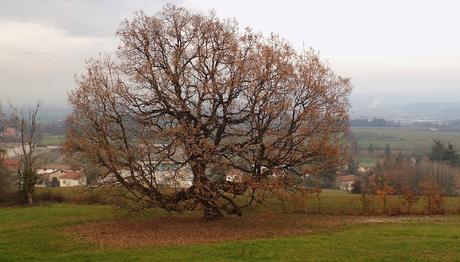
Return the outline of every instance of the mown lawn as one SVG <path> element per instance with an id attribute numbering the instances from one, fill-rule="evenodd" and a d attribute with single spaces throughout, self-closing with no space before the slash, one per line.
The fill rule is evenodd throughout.
<path id="1" fill-rule="evenodd" d="M 370 223 L 351 224 L 337 229 L 323 231 L 303 236 L 266 239 L 180 246 L 137 248 L 114 248 L 92 244 L 63 231 L 65 227 L 90 222 L 116 219 L 117 214 L 110 206 L 58 204 L 52 204 L 28 208 L 0 208 L 0 261 L 20 261 L 35 260 L 58 261 L 219 261 L 428 261 L 460 261 L 460 216 L 450 216 L 445 219 L 424 220 L 408 222 Z"/>

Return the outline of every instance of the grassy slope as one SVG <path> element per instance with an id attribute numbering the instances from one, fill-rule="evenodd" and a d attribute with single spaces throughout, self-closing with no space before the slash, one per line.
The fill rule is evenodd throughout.
<path id="1" fill-rule="evenodd" d="M 294 261 L 319 260 L 336 261 L 341 260 L 358 261 L 381 260 L 393 261 L 424 260 L 437 260 L 441 261 L 460 260 L 460 217 L 451 217 L 448 222 L 437 222 L 427 223 L 419 222 L 355 225 L 333 232 L 324 232 L 301 237 L 269 239 L 202 245 L 120 250 L 95 246 L 63 234 L 61 229 L 66 226 L 91 221 L 113 219 L 112 208 L 105 206 L 93 206 L 60 204 L 29 208 L 0 208 L 0 261 L 42 260 L 57 261 L 75 260 L 86 261 L 108 260 L 123 261 L 141 260 L 146 261 L 233 261 L 237 260 L 252 261 L 266 261 L 289 260 Z"/>
<path id="2" fill-rule="evenodd" d="M 352 194 L 344 191 L 327 189 L 323 189 L 320 195 L 320 201 L 312 194 L 306 203 L 302 212 L 309 213 L 317 213 L 319 209 L 321 214 L 333 214 L 360 215 L 362 212 L 362 207 L 361 196 L 357 194 Z M 91 190 L 81 187 L 58 187 L 56 188 L 36 188 L 37 197 L 49 191 L 55 195 L 60 197 L 64 202 L 68 203 L 87 204 L 96 202 L 84 202 L 85 198 L 99 198 L 108 201 L 103 203 L 117 202 L 114 196 L 111 200 L 111 196 L 104 191 Z M 280 212 L 291 212 L 293 207 L 289 201 L 283 202 L 273 198 L 268 198 L 266 208 Z M 460 197 L 444 197 L 443 207 L 447 213 L 460 213 Z M 381 211 L 382 207 L 381 199 L 376 196 L 368 196 L 369 203 L 369 207 L 377 212 Z M 389 207 L 402 204 L 403 200 L 398 196 L 389 196 Z M 422 213 L 424 208 L 425 203 L 423 199 L 419 199 L 413 210 L 417 213 Z M 254 211 L 257 212 L 258 208 Z"/>

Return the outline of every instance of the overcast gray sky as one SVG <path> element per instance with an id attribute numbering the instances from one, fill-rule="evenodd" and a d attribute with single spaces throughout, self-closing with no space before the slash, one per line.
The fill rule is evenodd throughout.
<path id="1" fill-rule="evenodd" d="M 429 1 L 417 0 L 388 0 L 384 1 L 360 0 L 284 1 L 242 0 L 223 1 L 201 0 L 181 0 L 173 1 L 151 0 L 1 0 L 0 5 L 0 100 L 10 99 L 19 103 L 32 102 L 39 99 L 48 104 L 65 104 L 66 92 L 75 87 L 74 75 L 83 71 L 85 59 L 103 52 L 112 53 L 118 43 L 114 33 L 122 19 L 131 16 L 133 12 L 142 9 L 148 14 L 153 14 L 167 2 L 205 12 L 213 8 L 220 17 L 237 19 L 242 27 L 250 26 L 256 31 L 267 33 L 274 32 L 291 41 L 297 48 L 310 47 L 320 51 L 321 56 L 328 61 L 337 72 L 352 77 L 356 94 L 386 95 L 396 93 L 427 98 L 431 96 L 451 102 L 460 100 L 460 14 L 460 1 L 435 0 Z"/>

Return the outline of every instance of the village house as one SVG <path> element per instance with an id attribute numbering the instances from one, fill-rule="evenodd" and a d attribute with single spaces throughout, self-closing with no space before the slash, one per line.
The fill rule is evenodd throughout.
<path id="1" fill-rule="evenodd" d="M 193 184 L 193 174 L 191 170 L 188 166 L 181 167 L 176 164 L 172 163 L 163 163 L 157 167 L 154 172 L 154 176 L 158 184 L 160 184 L 178 188 L 190 188 Z"/>
<path id="2" fill-rule="evenodd" d="M 18 132 L 17 132 L 16 128 L 11 127 L 7 127 L 0 133 L 2 137 L 16 137 L 18 136 Z"/>
<path id="3" fill-rule="evenodd" d="M 355 175 L 341 175 L 337 176 L 337 182 L 336 180 L 337 187 L 341 190 L 351 192 L 353 189 L 353 183 L 358 180 L 358 177 Z"/>
<path id="4" fill-rule="evenodd" d="M 86 178 L 81 170 L 75 169 L 70 166 L 66 164 L 58 163 L 51 163 L 42 168 L 37 170 L 37 174 L 40 175 L 39 183 L 36 185 L 40 187 L 50 186 L 54 187 L 58 186 L 62 187 L 79 186 L 86 186 Z"/>
<path id="5" fill-rule="evenodd" d="M 244 173 L 240 170 L 234 169 L 230 169 L 226 174 L 226 180 L 227 182 L 236 183 L 240 183 L 244 182 Z"/>
<path id="6" fill-rule="evenodd" d="M 357 171 L 360 173 L 368 173 L 373 169 L 369 166 L 366 166 L 366 165 L 359 164 L 358 167 Z"/>
<path id="7" fill-rule="evenodd" d="M 148 169 L 145 163 L 143 170 L 147 173 L 142 173 L 142 171 L 134 172 L 133 174 L 130 170 L 124 169 L 118 171 L 119 175 L 124 179 L 128 180 L 133 179 L 137 179 L 141 181 L 145 180 L 141 177 L 149 177 L 149 181 L 151 178 L 151 183 L 158 185 L 166 186 L 176 188 L 190 188 L 193 184 L 193 174 L 189 166 L 181 166 L 172 162 L 165 162 L 160 164 L 156 163 L 151 164 L 156 166 Z M 110 173 L 100 178 L 97 184 L 101 185 L 112 184 L 116 184 L 119 182 L 116 177 L 114 173 Z M 148 173 L 152 169 L 154 171 L 151 177 Z"/>
<path id="8" fill-rule="evenodd" d="M 44 175 L 54 173 L 58 171 L 58 169 L 52 168 L 43 168 L 41 169 L 37 169 L 36 173 L 39 175 Z"/>
<path id="9" fill-rule="evenodd" d="M 69 171 L 59 177 L 59 181 L 60 187 L 70 187 L 85 186 L 87 185 L 85 176 L 82 172 L 76 171 Z"/>
<path id="10" fill-rule="evenodd" d="M 17 159 L 8 158 L 3 160 L 3 165 L 4 163 L 5 167 L 12 171 L 17 171 L 20 165 L 20 161 Z"/>

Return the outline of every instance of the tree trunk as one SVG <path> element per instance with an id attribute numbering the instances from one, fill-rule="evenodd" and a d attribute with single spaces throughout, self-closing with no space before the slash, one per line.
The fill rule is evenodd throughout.
<path id="1" fill-rule="evenodd" d="M 194 176 L 194 193 L 197 199 L 198 199 L 198 203 L 202 206 L 203 210 L 203 220 L 212 220 L 219 217 L 222 217 L 221 206 L 219 202 L 219 195 L 215 187 L 208 178 L 205 173 L 206 166 L 198 161 L 191 163 L 191 168 L 193 172 Z"/>
<path id="2" fill-rule="evenodd" d="M 203 220 L 207 221 L 216 219 L 223 216 L 222 212 L 219 209 L 219 208 L 213 205 L 209 205 L 211 206 L 203 207 Z"/>
<path id="3" fill-rule="evenodd" d="M 22 186 L 22 193 L 24 194 L 25 200 L 27 203 L 27 204 L 31 206 L 34 203 L 33 198 L 34 186 L 32 186 L 30 185 L 28 180 L 26 180 Z"/>
<path id="4" fill-rule="evenodd" d="M 31 192 L 27 192 L 26 195 L 28 205 L 33 205 L 33 194 Z"/>

